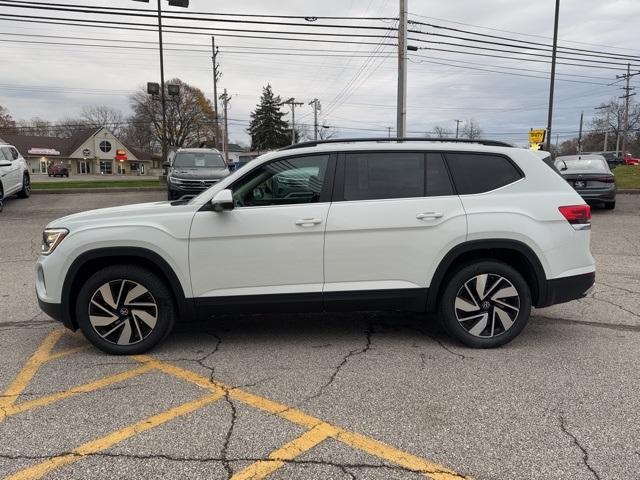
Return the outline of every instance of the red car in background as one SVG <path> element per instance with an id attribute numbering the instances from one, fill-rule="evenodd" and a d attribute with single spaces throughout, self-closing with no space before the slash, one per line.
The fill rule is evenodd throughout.
<path id="1" fill-rule="evenodd" d="M 626 154 L 624 157 L 624 165 L 633 165 L 637 166 L 640 165 L 640 159 L 636 158 L 635 158 L 630 154 Z"/>
<path id="2" fill-rule="evenodd" d="M 54 177 L 60 176 L 63 177 L 69 177 L 69 173 L 68 169 L 65 165 L 61 164 L 57 164 L 53 165 L 49 165 L 47 172 L 49 177 L 53 176 Z"/>

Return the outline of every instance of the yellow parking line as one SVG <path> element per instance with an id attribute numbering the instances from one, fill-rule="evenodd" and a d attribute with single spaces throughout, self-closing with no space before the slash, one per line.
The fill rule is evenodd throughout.
<path id="1" fill-rule="evenodd" d="M 25 389 L 40 367 L 50 359 L 50 354 L 52 349 L 63 334 L 65 330 L 59 329 L 52 332 L 48 335 L 15 378 L 9 386 L 3 393 L 3 398 L 0 398 L 0 408 L 10 406 L 15 402 L 17 398 Z"/>
<path id="2" fill-rule="evenodd" d="M 0 412 L 0 422 L 10 416 L 28 411 L 38 407 L 49 405 L 56 402 L 79 394 L 92 392 L 116 383 L 130 379 L 143 374 L 154 369 L 152 365 L 146 364 L 129 370 L 72 388 L 66 391 L 58 392 L 15 405 L 15 404 L 5 407 Z"/>
<path id="3" fill-rule="evenodd" d="M 102 451 L 114 445 L 150 429 L 154 428 L 178 417 L 189 414 L 220 399 L 224 395 L 220 393 L 214 393 L 170 409 L 150 417 L 100 438 L 86 443 L 78 447 L 68 454 L 53 457 L 33 466 L 22 470 L 7 478 L 6 480 L 31 480 L 41 478 L 48 473 L 60 467 L 74 463 L 85 457 Z"/>
<path id="4" fill-rule="evenodd" d="M 330 427 L 326 424 L 321 424 L 306 432 L 302 435 L 274 451 L 266 459 L 254 463 L 232 477 L 231 480 L 262 480 L 286 464 L 286 462 L 292 460 L 311 449 L 329 437 L 337 433 L 335 428 Z"/>
<path id="5" fill-rule="evenodd" d="M 82 346 L 73 348 L 63 351 L 54 353 L 49 355 L 47 359 L 47 362 L 62 358 L 75 353 L 89 349 L 89 345 L 84 345 L 86 346 Z"/>
<path id="6" fill-rule="evenodd" d="M 330 436 L 347 445 L 370 454 L 384 460 L 392 462 L 414 471 L 421 473 L 434 480 L 460 480 L 467 477 L 462 476 L 443 466 L 392 447 L 384 443 L 350 431 L 332 425 L 318 418 L 305 413 L 301 411 L 243 390 L 216 381 L 212 381 L 207 377 L 155 359 L 144 355 L 132 357 L 146 364 L 150 364 L 159 370 L 177 377 L 194 383 L 199 386 L 215 391 L 222 391 L 226 395 L 245 404 L 273 414 L 309 429 L 320 427 L 328 429 L 333 432 Z"/>

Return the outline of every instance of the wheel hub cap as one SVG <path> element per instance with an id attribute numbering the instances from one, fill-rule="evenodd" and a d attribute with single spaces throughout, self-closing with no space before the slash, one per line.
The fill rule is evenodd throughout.
<path id="1" fill-rule="evenodd" d="M 142 341 L 152 332 L 156 325 L 158 316 L 158 308 L 156 300 L 147 288 L 131 280 L 119 279 L 104 284 L 95 291 L 90 300 L 88 312 L 90 322 L 94 330 L 101 338 L 110 343 L 123 346 L 136 344 Z"/>
<path id="2" fill-rule="evenodd" d="M 503 334 L 511 328 L 518 317 L 520 306 L 519 294 L 513 284 L 507 279 L 499 275 L 489 273 L 476 276 L 464 283 L 458 292 L 455 301 L 455 315 L 461 326 L 471 335 L 481 338 L 492 338 Z"/>

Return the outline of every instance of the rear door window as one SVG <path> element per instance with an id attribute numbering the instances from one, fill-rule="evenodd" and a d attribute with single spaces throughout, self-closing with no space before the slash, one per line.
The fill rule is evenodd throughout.
<path id="1" fill-rule="evenodd" d="M 445 196 L 454 194 L 454 190 L 442 154 L 438 153 L 428 153 L 426 159 L 427 163 L 426 172 L 426 196 Z"/>
<path id="2" fill-rule="evenodd" d="M 446 153 L 446 159 L 453 177 L 459 195 L 484 193 L 510 184 L 522 178 L 521 172 L 508 158 L 499 155 L 468 153 Z"/>
<path id="3" fill-rule="evenodd" d="M 361 200 L 422 197 L 426 196 L 425 187 L 425 153 L 401 152 L 390 152 L 377 152 L 349 153 L 345 155 L 344 190 L 344 200 L 348 201 Z"/>

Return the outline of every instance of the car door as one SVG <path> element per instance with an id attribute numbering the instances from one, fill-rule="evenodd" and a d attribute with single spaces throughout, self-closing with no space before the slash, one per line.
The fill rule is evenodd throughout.
<path id="1" fill-rule="evenodd" d="M 358 309 L 399 308 L 406 310 L 424 311 L 430 280 L 442 256 L 455 244 L 464 241 L 466 234 L 465 213 L 459 198 L 455 193 L 442 154 L 436 153 L 393 151 L 380 151 L 345 153 L 338 158 L 335 191 L 327 222 L 325 241 L 325 274 L 324 301 L 326 310 L 351 308 Z"/>
<path id="2" fill-rule="evenodd" d="M 213 211 L 200 211 L 194 216 L 190 237 L 190 269 L 195 302 L 199 309 L 210 312 L 230 310 L 264 310 L 270 303 L 281 309 L 295 309 L 302 304 L 308 309 L 321 308 L 322 300 L 324 234 L 335 168 L 335 157 L 327 154 L 283 158 L 262 164 L 249 171 L 230 186 L 234 200 L 234 210 L 217 213 Z"/>
<path id="3" fill-rule="evenodd" d="M 18 187 L 17 182 L 17 172 L 19 168 L 18 162 L 14 159 L 8 147 L 0 147 L 0 162 L 5 163 L 10 163 L 10 165 L 5 167 L 0 168 L 0 175 L 2 175 L 2 180 L 5 196 L 15 193 Z"/>

